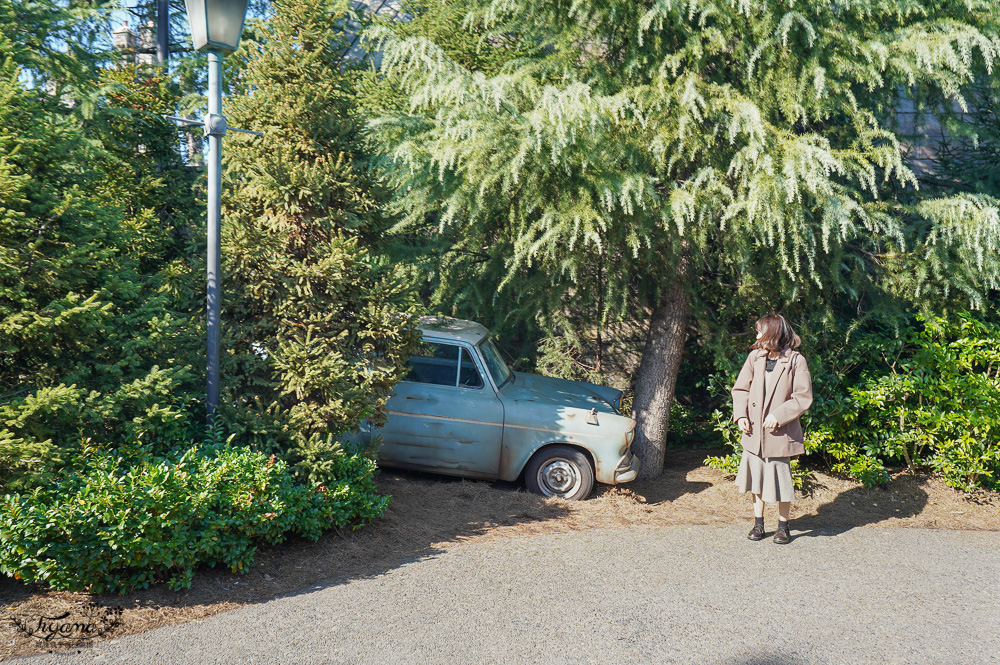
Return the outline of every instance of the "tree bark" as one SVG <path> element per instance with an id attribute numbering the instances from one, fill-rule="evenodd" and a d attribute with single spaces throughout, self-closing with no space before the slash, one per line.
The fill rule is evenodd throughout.
<path id="1" fill-rule="evenodd" d="M 596 332 L 596 373 L 601 374 L 603 370 L 603 342 L 602 329 L 604 318 L 604 301 L 603 296 L 605 287 L 604 282 L 603 255 L 599 261 L 598 272 L 598 286 L 599 290 L 598 295 L 597 321 Z"/>
<path id="2" fill-rule="evenodd" d="M 169 0 L 157 0 L 157 26 L 156 30 L 157 40 L 157 65 L 165 66 L 169 58 L 169 35 L 170 31 L 169 8 Z"/>
<path id="3" fill-rule="evenodd" d="M 638 421 L 633 449 L 640 461 L 640 479 L 657 478 L 662 472 L 668 431 L 670 407 L 672 403 L 687 330 L 690 297 L 685 285 L 688 262 L 687 256 L 681 261 L 676 280 L 666 288 L 653 312 L 648 334 L 636 380 L 632 416 Z"/>

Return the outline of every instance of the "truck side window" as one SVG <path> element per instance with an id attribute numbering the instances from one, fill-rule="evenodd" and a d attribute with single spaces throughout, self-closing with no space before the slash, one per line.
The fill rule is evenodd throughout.
<path id="1" fill-rule="evenodd" d="M 414 382 L 440 385 L 455 386 L 458 373 L 459 353 L 459 346 L 427 342 L 421 342 L 408 363 L 409 369 L 403 380 Z"/>

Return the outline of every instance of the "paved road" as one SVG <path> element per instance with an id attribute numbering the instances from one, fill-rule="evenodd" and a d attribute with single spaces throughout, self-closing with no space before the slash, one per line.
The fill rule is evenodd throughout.
<path id="1" fill-rule="evenodd" d="M 867 528 L 805 532 L 787 546 L 745 540 L 745 527 L 687 526 L 642 530 L 612 530 L 570 533 L 456 547 L 434 558 L 417 560 L 373 578 L 330 582 L 293 595 L 193 622 L 99 644 L 83 651 L 11 661 L 30 665 L 82 663 L 209 665 L 258 663 L 447 664 L 711 663 L 723 665 L 882 663 L 977 665 L 1000 663 L 1000 533 Z"/>

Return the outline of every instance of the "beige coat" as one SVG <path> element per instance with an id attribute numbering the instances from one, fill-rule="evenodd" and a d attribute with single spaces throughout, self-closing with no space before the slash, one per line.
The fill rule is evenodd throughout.
<path id="1" fill-rule="evenodd" d="M 751 424 L 751 434 L 742 436 L 741 444 L 744 449 L 761 457 L 787 457 L 804 453 L 803 433 L 799 418 L 811 404 L 813 399 L 810 373 L 804 357 L 796 351 L 787 350 L 779 357 L 774 369 L 769 373 L 765 371 L 766 351 L 754 350 L 749 355 L 732 389 L 734 421 L 746 416 Z M 779 426 L 772 430 L 766 430 L 761 426 L 768 415 L 773 415 Z"/>

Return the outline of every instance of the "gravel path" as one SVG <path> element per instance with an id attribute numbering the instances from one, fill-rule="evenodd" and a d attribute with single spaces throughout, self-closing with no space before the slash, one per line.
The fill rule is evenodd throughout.
<path id="1" fill-rule="evenodd" d="M 12 660 L 14 664 L 97 663 L 196 665 L 250 663 L 448 664 L 709 663 L 740 665 L 836 663 L 1000 664 L 1000 532 L 943 531 L 870 528 L 800 532 L 790 545 L 747 541 L 744 526 L 682 526 L 643 530 L 612 530 L 577 532 L 453 547 L 435 558 L 416 560 L 376 577 L 332 582 L 289 596 L 196 621 L 102 643 L 83 651 Z"/>

